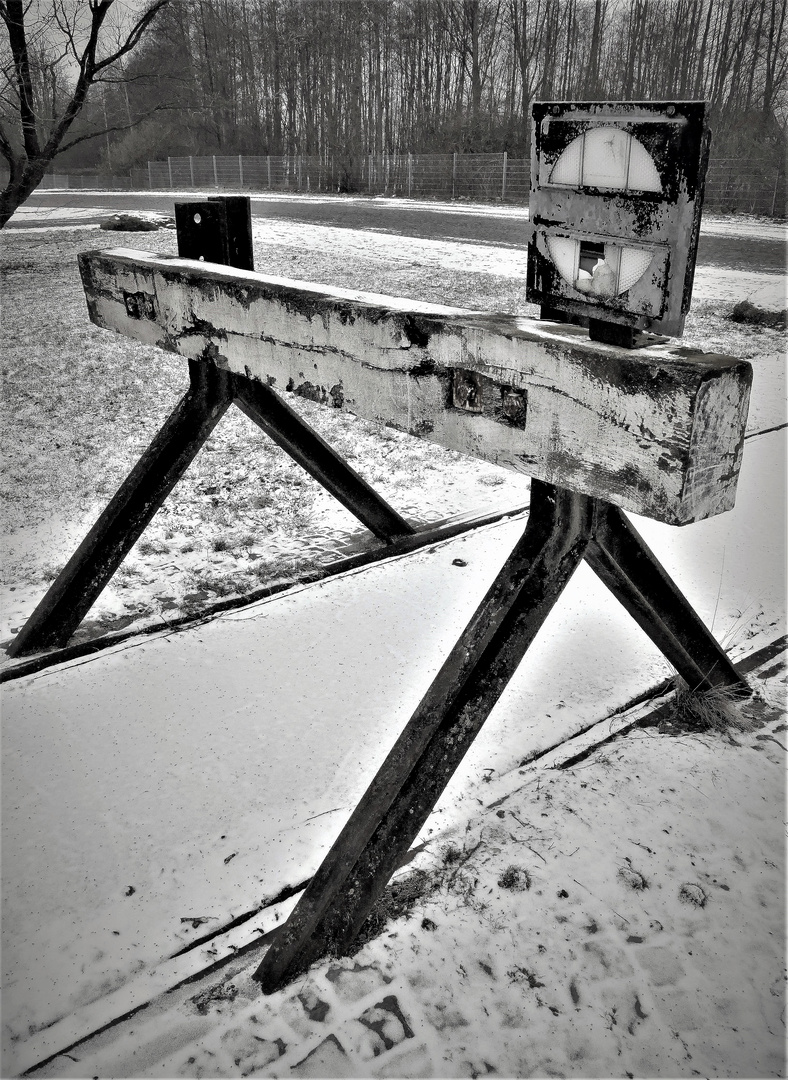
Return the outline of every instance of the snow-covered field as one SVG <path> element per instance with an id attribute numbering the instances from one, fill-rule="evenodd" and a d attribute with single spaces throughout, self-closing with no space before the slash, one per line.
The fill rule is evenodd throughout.
<path id="1" fill-rule="evenodd" d="M 324 964 L 313 979 L 315 997 L 331 1007 L 316 1021 L 308 982 L 261 1002 L 244 973 L 204 1011 L 183 999 L 107 1044 L 56 1059 L 41 1075 L 510 1075 L 779 1075 L 784 1065 L 783 907 L 784 675 L 773 675 L 761 686 L 773 705 L 757 714 L 766 725 L 729 744 L 723 736 L 632 735 L 566 773 L 521 775 L 520 763 L 601 719 L 670 674 L 667 666 L 585 568 L 580 569 L 425 828 L 425 870 L 437 886 L 405 924 L 394 924 L 356 959 L 380 973 L 343 997 Z M 311 873 L 476 605 L 524 523 L 516 518 L 390 563 L 293 591 L 179 633 L 141 640 L 7 684 L 3 713 L 3 963 L 4 1075 L 26 1066 L 129 1007 L 107 993 L 133 985 L 136 1003 L 161 991 L 161 960 Z M 737 509 L 728 515 L 681 530 L 638 521 L 644 536 L 720 639 L 737 654 L 785 632 L 785 430 L 785 385 L 784 345 L 777 334 L 750 334 L 755 386 Z M 394 293 L 397 274 L 450 274 L 459 292 L 464 274 L 522 281 L 526 256 L 517 250 L 315 226 L 256 222 L 256 264 L 283 267 L 292 257 L 302 277 L 311 251 Z M 696 278 L 700 315 L 688 329 L 714 349 L 741 352 L 746 331 L 727 326 L 709 308 L 746 297 L 763 307 L 784 307 L 784 277 L 707 269 Z M 375 1040 L 358 1017 L 384 995 L 397 999 L 402 1037 Z M 523 505 L 514 480 L 460 489 L 461 507 L 469 491 L 492 490 L 500 504 Z M 221 946 L 210 943 L 186 955 L 199 970 Z M 280 1039 L 281 1061 L 259 1056 Z M 247 925 L 247 939 L 266 926 L 262 915 Z M 83 1008 L 83 1028 L 66 1019 Z M 449 483 L 441 471 L 426 482 Z"/>

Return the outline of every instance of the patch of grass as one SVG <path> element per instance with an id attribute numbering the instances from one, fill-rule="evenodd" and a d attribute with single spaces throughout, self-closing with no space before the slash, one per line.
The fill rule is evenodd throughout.
<path id="1" fill-rule="evenodd" d="M 451 843 L 449 843 L 443 848 L 442 855 L 442 859 L 445 866 L 452 866 L 458 863 L 462 859 L 463 853 L 462 849 Z"/>
<path id="2" fill-rule="evenodd" d="M 139 554 L 145 556 L 163 554 L 168 553 L 169 549 L 168 545 L 161 541 L 149 539 L 143 537 L 137 543 L 136 547 Z"/>
<path id="3" fill-rule="evenodd" d="M 522 891 L 530 889 L 532 882 L 531 875 L 527 869 L 512 864 L 504 871 L 498 879 L 498 886 L 501 888 L 514 891 Z"/>
<path id="4" fill-rule="evenodd" d="M 234 577 L 216 573 L 203 573 L 199 579 L 199 587 L 203 590 L 221 597 L 238 594 L 242 594 L 250 588 L 250 579 L 246 576 Z"/>
<path id="5" fill-rule="evenodd" d="M 295 578 L 308 567 L 303 560 L 291 558 L 280 558 L 278 559 L 262 559 L 258 561 L 253 571 L 255 577 L 261 582 L 271 582 L 283 579 Z"/>
<path id="6" fill-rule="evenodd" d="M 742 713 L 742 695 L 734 689 L 714 688 L 706 690 L 691 689 L 683 680 L 677 677 L 676 686 L 671 715 L 660 723 L 660 730 L 673 735 L 697 732 L 714 732 L 727 735 L 734 731 L 753 731 L 754 724 Z"/>

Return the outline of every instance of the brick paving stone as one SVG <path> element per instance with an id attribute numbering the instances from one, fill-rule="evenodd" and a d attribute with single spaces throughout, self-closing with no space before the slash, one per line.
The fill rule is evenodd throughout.
<path id="1" fill-rule="evenodd" d="M 352 968 L 340 965 L 333 965 L 326 971 L 326 977 L 331 983 L 338 998 L 346 1002 L 352 1002 L 358 1000 L 373 991 L 382 988 L 391 980 L 381 972 L 379 968 L 373 965 L 366 966 L 356 963 Z"/>
<path id="2" fill-rule="evenodd" d="M 330 1035 L 312 1051 L 300 1062 L 290 1067 L 289 1075 L 299 1077 L 336 1078 L 354 1077 L 361 1075 L 355 1068 L 336 1036 Z"/>

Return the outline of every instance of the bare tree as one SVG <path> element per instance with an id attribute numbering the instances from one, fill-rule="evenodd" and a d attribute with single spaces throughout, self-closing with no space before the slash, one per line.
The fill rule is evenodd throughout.
<path id="1" fill-rule="evenodd" d="M 35 0 L 26 4 L 23 0 L 0 0 L 0 11 L 8 39 L 0 42 L 1 85 L 0 90 L 0 151 L 8 163 L 9 181 L 0 195 L 0 229 L 40 183 L 47 167 L 58 154 L 85 140 L 130 126 L 125 124 L 77 132 L 74 126 L 83 109 L 93 84 L 122 81 L 122 73 L 113 73 L 113 67 L 135 48 L 154 19 L 170 0 L 149 0 L 126 26 L 110 17 L 115 0 Z"/>

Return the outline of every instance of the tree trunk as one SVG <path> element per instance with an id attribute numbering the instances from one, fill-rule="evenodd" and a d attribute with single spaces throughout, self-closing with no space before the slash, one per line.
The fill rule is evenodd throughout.
<path id="1" fill-rule="evenodd" d="M 18 161 L 15 169 L 12 164 L 10 179 L 4 190 L 0 194 L 0 229 L 2 229 L 18 208 L 25 202 L 41 182 L 46 168 L 51 161 L 38 161 L 21 165 Z"/>

